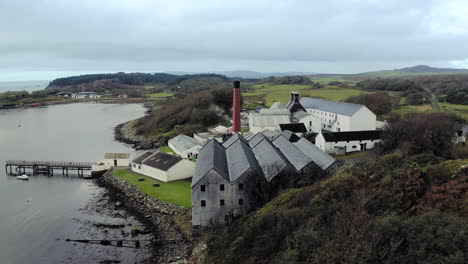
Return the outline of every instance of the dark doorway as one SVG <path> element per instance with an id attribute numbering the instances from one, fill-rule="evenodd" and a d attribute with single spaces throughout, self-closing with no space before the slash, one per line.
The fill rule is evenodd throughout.
<path id="1" fill-rule="evenodd" d="M 117 166 L 117 161 L 118 160 L 114 159 L 114 166 Z"/>

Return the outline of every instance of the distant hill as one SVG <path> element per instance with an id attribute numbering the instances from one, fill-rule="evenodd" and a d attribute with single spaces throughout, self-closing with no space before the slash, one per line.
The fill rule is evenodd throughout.
<path id="1" fill-rule="evenodd" d="M 310 75 L 315 73 L 309 72 L 262 72 L 243 70 L 236 70 L 234 71 L 222 71 L 214 72 L 212 73 L 219 74 L 224 75 L 224 76 L 232 78 L 236 77 L 248 79 L 261 79 L 269 77 L 276 77 L 293 76 L 297 76 Z M 182 75 L 190 74 L 194 74 L 194 72 L 187 72 L 176 71 L 172 72 L 168 72 L 169 74 Z"/>
<path id="2" fill-rule="evenodd" d="M 418 65 L 416 66 L 403 68 L 399 69 L 389 70 L 376 71 L 372 72 L 366 72 L 357 75 L 363 75 L 373 77 L 397 77 L 401 76 L 420 75 L 430 75 L 453 74 L 468 74 L 468 69 L 439 68 L 432 67 L 425 65 Z"/>

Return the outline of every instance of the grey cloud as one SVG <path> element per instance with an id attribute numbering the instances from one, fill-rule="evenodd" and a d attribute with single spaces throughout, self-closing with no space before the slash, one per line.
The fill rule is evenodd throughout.
<path id="1" fill-rule="evenodd" d="M 73 69 L 77 71 L 149 69 L 199 71 L 241 69 L 249 69 L 261 71 L 288 71 L 292 70 L 324 72 L 339 70 L 345 72 L 355 72 L 379 67 L 390 68 L 409 65 L 416 62 L 448 65 L 453 61 L 465 61 L 468 57 L 468 33 L 462 30 L 468 27 L 468 20 L 463 18 L 461 10 L 468 12 L 468 7 L 463 0 L 436 1 L 372 0 L 366 1 L 350 0 L 309 1 L 305 0 L 259 1 L 173 0 L 169 1 L 131 0 L 72 1 L 68 0 L 18 0 L 0 2 L 0 69 L 21 69 L 48 70 Z"/>

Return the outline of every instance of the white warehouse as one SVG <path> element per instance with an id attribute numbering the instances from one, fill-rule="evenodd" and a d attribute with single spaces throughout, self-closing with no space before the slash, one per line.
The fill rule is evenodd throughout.
<path id="1" fill-rule="evenodd" d="M 167 182 L 179 180 L 193 177 L 195 168 L 195 162 L 190 161 L 173 155 L 162 152 L 158 152 L 154 153 L 150 152 L 146 152 L 134 160 L 132 162 L 131 167 L 132 171 L 155 179 L 160 181 Z"/>
<path id="2" fill-rule="evenodd" d="M 359 131 L 376 130 L 376 115 L 364 105 L 333 101 L 321 99 L 304 97 L 300 99 L 301 105 L 305 108 L 307 112 L 321 119 L 322 130 L 337 132 L 344 131 Z"/>
<path id="3" fill-rule="evenodd" d="M 168 145 L 175 153 L 183 158 L 187 159 L 192 158 L 197 158 L 199 150 L 201 149 L 203 145 L 200 142 L 193 138 L 182 134 L 179 135 L 173 138 L 168 141 Z"/>
<path id="4" fill-rule="evenodd" d="M 374 148 L 376 144 L 381 142 L 381 131 L 375 130 L 371 130 L 369 131 L 359 131 L 337 132 L 323 132 L 318 134 L 315 139 L 315 145 L 324 152 L 337 154 L 340 155 L 344 155 L 349 152 L 362 151 L 369 149 Z"/>

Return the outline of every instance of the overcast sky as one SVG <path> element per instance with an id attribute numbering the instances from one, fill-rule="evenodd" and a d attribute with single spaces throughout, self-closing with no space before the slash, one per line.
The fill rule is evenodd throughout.
<path id="1" fill-rule="evenodd" d="M 468 68 L 468 0 L 269 0 L 72 0 L 0 0 L 0 81 L 50 79 L 67 75 L 101 72 L 135 72 L 191 71 L 202 72 L 233 70 L 252 70 L 264 72 L 299 71 L 329 73 L 354 73 L 366 71 L 398 68 L 420 64 L 442 67 Z"/>

